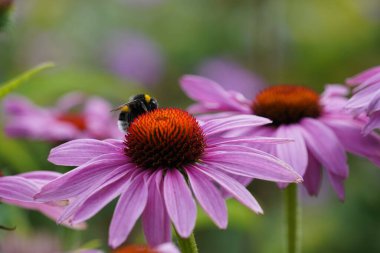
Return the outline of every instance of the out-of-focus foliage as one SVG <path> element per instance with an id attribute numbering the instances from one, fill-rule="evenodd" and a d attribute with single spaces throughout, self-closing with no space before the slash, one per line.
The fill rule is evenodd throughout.
<path id="1" fill-rule="evenodd" d="M 124 102 L 133 94 L 147 92 L 158 99 L 161 106 L 178 106 L 184 108 L 191 103 L 179 89 L 178 80 L 182 74 L 197 73 L 205 60 L 215 58 L 230 59 L 259 76 L 267 83 L 289 83 L 306 85 L 321 91 L 325 83 L 342 83 L 344 79 L 366 68 L 380 64 L 380 2 L 376 0 L 337 0 L 327 1 L 283 0 L 195 0 L 191 1 L 163 0 L 132 1 L 128 0 L 92 1 L 64 0 L 28 0 L 16 1 L 7 28 L 0 33 L 0 83 L 10 80 L 19 73 L 41 62 L 52 61 L 58 66 L 53 70 L 38 75 L 15 91 L 41 105 L 52 105 L 60 95 L 72 91 L 79 91 L 104 97 L 116 106 Z M 345 203 L 340 203 L 330 189 L 325 187 L 318 198 L 302 197 L 303 209 L 303 252 L 380 252 L 380 197 L 380 170 L 363 159 L 351 157 L 350 162 L 350 177 L 346 183 L 347 195 Z M 256 252 L 264 253 L 281 252 L 284 246 L 281 191 L 273 184 L 255 180 L 250 187 L 265 211 L 264 216 L 257 216 L 232 200 L 228 201 L 229 213 L 229 225 L 226 231 L 219 231 L 205 214 L 199 217 L 195 233 L 201 252 L 237 253 Z M 58 237 L 63 249 L 68 250 L 80 247 L 93 240 L 99 240 L 106 250 L 108 228 L 114 204 L 109 206 L 90 221 L 87 232 L 74 232 L 58 225 L 39 214 L 0 204 L 0 224 L 11 227 L 16 226 L 15 234 L 30 235 L 39 232 L 53 234 Z M 126 34 L 137 34 L 152 43 L 160 58 L 153 69 L 160 72 L 152 85 L 139 84 L 134 77 L 129 78 L 110 67 L 109 45 L 118 45 L 120 37 Z M 51 165 L 46 159 L 49 149 L 55 144 L 11 139 L 0 132 L 0 169 L 5 175 L 39 169 L 64 171 L 70 169 Z M 136 54 L 139 60 L 127 61 L 140 65 L 135 69 L 133 65 L 127 71 L 146 70 L 153 67 L 144 65 L 143 54 Z M 138 225 L 128 242 L 143 243 L 144 239 Z M 4 241 L 9 232 L 0 230 L 0 244 Z M 129 50 L 127 45 L 119 50 Z"/>
<path id="2" fill-rule="evenodd" d="M 30 70 L 3 84 L 0 84 L 0 99 L 2 98 L 11 92 L 15 89 L 20 85 L 36 74 L 46 69 L 54 66 L 54 64 L 50 63 L 44 63 Z"/>

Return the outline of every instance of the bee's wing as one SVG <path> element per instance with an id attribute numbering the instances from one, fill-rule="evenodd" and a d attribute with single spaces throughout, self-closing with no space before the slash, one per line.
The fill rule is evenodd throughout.
<path id="1" fill-rule="evenodd" d="M 128 104 L 126 103 L 127 104 L 123 104 L 117 107 L 112 109 L 111 112 L 119 111 L 120 110 L 125 106 Z"/>

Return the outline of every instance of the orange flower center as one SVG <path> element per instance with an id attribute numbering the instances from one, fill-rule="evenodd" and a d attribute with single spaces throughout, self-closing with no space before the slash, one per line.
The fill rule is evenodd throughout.
<path id="1" fill-rule="evenodd" d="M 115 253 L 156 253 L 156 251 L 146 246 L 132 245 L 124 247 L 118 249 L 112 252 Z"/>
<path id="2" fill-rule="evenodd" d="M 58 120 L 62 122 L 68 123 L 72 125 L 78 129 L 82 131 L 86 129 L 87 127 L 85 118 L 81 115 L 73 114 L 63 114 L 58 117 Z"/>
<path id="3" fill-rule="evenodd" d="M 204 152 L 205 140 L 203 132 L 195 118 L 185 111 L 178 109 L 164 108 L 166 109 L 158 109 L 144 114 L 135 119 L 129 128 L 126 136 L 125 145 L 125 152 L 132 160 L 136 164 L 142 168 L 148 169 L 167 168 L 180 168 L 185 165 L 198 161 Z"/>
<path id="4" fill-rule="evenodd" d="M 306 117 L 316 118 L 320 116 L 322 110 L 319 101 L 319 95 L 311 89 L 302 86 L 286 85 L 278 85 L 263 90 L 257 95 L 252 105 L 253 112 L 257 115 L 272 119 L 274 127 L 284 124 L 289 124 L 296 123 Z"/>

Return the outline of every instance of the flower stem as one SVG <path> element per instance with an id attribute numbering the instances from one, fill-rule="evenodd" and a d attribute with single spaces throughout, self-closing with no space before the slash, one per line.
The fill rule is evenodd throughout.
<path id="1" fill-rule="evenodd" d="M 300 253 L 301 251 L 300 230 L 301 232 L 300 215 L 300 208 L 299 204 L 298 195 L 297 184 L 290 184 L 285 190 L 285 207 L 286 223 L 287 245 L 287 253 Z"/>
<path id="2" fill-rule="evenodd" d="M 193 233 L 187 238 L 182 238 L 174 228 L 174 230 L 175 232 L 177 237 L 178 243 L 182 253 L 198 253 L 198 251 L 194 235 Z"/>

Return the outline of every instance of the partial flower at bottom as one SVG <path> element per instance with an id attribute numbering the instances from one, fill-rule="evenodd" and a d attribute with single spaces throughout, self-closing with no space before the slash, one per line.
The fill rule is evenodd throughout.
<path id="1" fill-rule="evenodd" d="M 276 138 L 220 138 L 219 134 L 228 130 L 258 126 L 270 123 L 267 119 L 251 115 L 243 115 L 209 121 L 201 124 L 192 116 L 186 112 L 178 109 L 158 109 L 142 115 L 133 121 L 124 140 L 109 139 L 102 141 L 90 139 L 81 139 L 68 142 L 51 150 L 49 161 L 59 165 L 78 167 L 43 187 L 40 193 L 36 195 L 36 199 L 44 201 L 58 201 L 75 197 L 58 220 L 58 222 L 68 221 L 76 224 L 91 218 L 112 200 L 120 195 L 109 230 L 109 243 L 112 248 L 122 244 L 127 238 L 138 218 L 142 215 L 142 223 L 148 244 L 153 247 L 171 240 L 171 221 L 181 237 L 189 237 L 194 229 L 197 213 L 193 194 L 201 206 L 220 229 L 227 228 L 227 208 L 220 190 L 225 190 L 245 206 L 257 213 L 263 212 L 256 200 L 244 186 L 234 178 L 254 178 L 284 183 L 299 182 L 303 179 L 287 164 L 275 157 L 259 150 L 241 145 L 252 143 L 271 145 L 290 141 Z"/>

